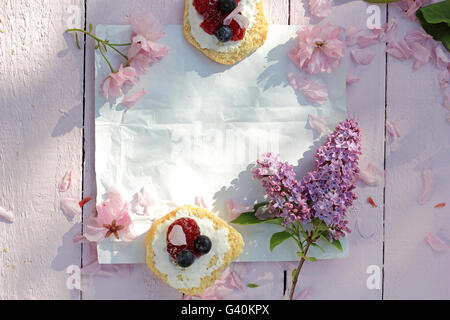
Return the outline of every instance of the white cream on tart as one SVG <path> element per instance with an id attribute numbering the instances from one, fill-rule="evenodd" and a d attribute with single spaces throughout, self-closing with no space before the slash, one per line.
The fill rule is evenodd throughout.
<path id="1" fill-rule="evenodd" d="M 228 242 L 228 229 L 225 227 L 219 227 L 217 230 L 213 221 L 209 219 L 196 217 L 191 211 L 182 209 L 178 211 L 174 217 L 162 223 L 158 226 L 152 243 L 153 251 L 155 255 L 155 267 L 162 273 L 167 275 L 167 283 L 172 286 L 178 289 L 187 289 L 197 287 L 201 285 L 201 279 L 209 275 L 223 264 L 223 260 L 226 253 L 230 250 L 230 246 Z M 193 264 L 186 268 L 182 268 L 175 263 L 170 256 L 167 250 L 167 243 L 166 238 L 169 227 L 172 223 L 181 218 L 189 218 L 195 220 L 202 234 L 208 237 L 211 241 L 212 245 L 211 249 L 208 253 L 197 258 Z"/>
<path id="2" fill-rule="evenodd" d="M 234 41 L 220 42 L 216 36 L 208 34 L 204 31 L 200 25 L 202 24 L 204 17 L 200 14 L 199 14 L 193 5 L 194 0 L 190 0 L 188 17 L 191 28 L 191 34 L 196 40 L 202 48 L 207 49 L 211 49 L 220 52 L 227 52 L 231 50 L 237 49 L 241 44 L 242 40 L 238 41 Z M 242 8 L 240 12 L 243 16 L 247 18 L 249 22 L 248 26 L 246 28 L 247 32 L 250 30 L 255 21 L 257 14 L 257 3 L 261 0 L 241 0 L 239 3 Z"/>

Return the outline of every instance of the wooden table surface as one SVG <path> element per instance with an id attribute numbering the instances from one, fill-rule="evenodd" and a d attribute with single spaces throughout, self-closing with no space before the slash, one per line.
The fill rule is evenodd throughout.
<path id="1" fill-rule="evenodd" d="M 184 0 L 32 0 L 5 0 L 0 3 L 0 89 L 0 206 L 15 212 L 15 223 L 0 222 L 0 299 L 180 299 L 181 295 L 160 281 L 143 265 L 136 266 L 130 277 L 95 278 L 92 289 L 84 293 L 66 288 L 66 268 L 71 265 L 81 266 L 86 259 L 86 246 L 74 245 L 71 238 L 81 232 L 81 216 L 70 221 L 59 211 L 60 198 L 70 196 L 76 199 L 95 195 L 94 148 L 94 79 L 93 48 L 89 41 L 85 51 L 79 51 L 74 44 L 73 37 L 63 32 L 71 23 L 82 27 L 86 24 L 127 24 L 128 15 L 137 10 L 151 9 L 167 24 L 181 24 Z M 362 168 L 371 161 L 385 170 L 385 181 L 377 187 L 358 185 L 359 199 L 351 211 L 350 257 L 346 259 L 307 263 L 302 271 L 299 290 L 309 289 L 309 299 L 450 299 L 450 252 L 433 252 L 424 239 L 428 231 L 435 231 L 450 244 L 449 206 L 439 210 L 432 207 L 438 202 L 450 202 L 450 123 L 446 121 L 446 111 L 441 105 L 443 98 L 438 86 L 436 69 L 429 64 L 418 70 L 412 70 L 411 61 L 402 62 L 385 54 L 385 42 L 371 47 L 375 60 L 368 66 L 356 66 L 347 55 L 349 70 L 361 79 L 348 88 L 348 114 L 359 121 L 363 134 Z M 248 263 L 243 283 L 257 283 L 260 287 L 237 292 L 229 298 L 278 299 L 282 297 L 285 278 L 289 282 L 292 263 Z M 307 0 L 266 0 L 266 10 L 272 24 L 303 24 L 316 21 L 307 15 Z M 361 1 L 336 0 L 331 21 L 344 27 L 366 25 L 368 4 Z M 434 190 L 430 201 L 421 206 L 415 201 L 422 185 L 421 172 L 425 167 L 433 170 Z M 401 32 L 420 27 L 413 22 L 403 19 L 399 10 L 379 4 L 383 22 L 396 18 Z M 370 267 L 381 270 L 383 276 L 380 288 L 368 289 L 367 283 Z M 61 195 L 58 191 L 59 183 L 66 170 L 72 170 L 73 184 L 68 194 Z M 385 133 L 388 120 L 398 123 L 402 136 L 395 142 Z M 355 229 L 357 215 L 374 234 L 370 239 L 363 238 Z M 370 196 L 379 204 L 378 208 L 371 207 L 365 200 Z M 84 215 L 93 212 L 93 203 L 84 207 Z"/>

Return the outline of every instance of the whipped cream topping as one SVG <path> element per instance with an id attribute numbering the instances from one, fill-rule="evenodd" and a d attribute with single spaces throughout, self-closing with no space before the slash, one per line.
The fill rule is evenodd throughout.
<path id="1" fill-rule="evenodd" d="M 198 13 L 193 5 L 194 0 L 190 0 L 188 15 L 189 20 L 191 27 L 191 32 L 192 36 L 196 39 L 200 46 L 205 49 L 210 49 L 221 52 L 225 52 L 236 49 L 241 44 L 242 40 L 238 41 L 230 41 L 223 43 L 219 41 L 216 37 L 205 32 L 200 26 L 203 21 L 203 16 Z M 249 24 L 246 29 L 246 33 L 250 30 L 256 19 L 257 11 L 257 3 L 261 0 L 241 0 L 240 2 L 243 8 L 241 14 L 249 20 Z"/>
<path id="2" fill-rule="evenodd" d="M 155 267 L 162 273 L 167 275 L 168 284 L 179 289 L 186 289 L 198 287 L 201 283 L 201 279 L 215 271 L 222 265 L 225 254 L 230 250 L 230 246 L 228 242 L 228 230 L 225 226 L 215 229 L 214 222 L 209 219 L 200 219 L 188 210 L 179 210 L 173 218 L 166 221 L 158 226 L 152 244 L 153 249 L 155 256 Z M 174 221 L 183 217 L 195 220 L 199 227 L 201 234 L 209 237 L 212 243 L 212 247 L 209 253 L 201 256 L 188 268 L 184 268 L 180 267 L 173 262 L 167 250 L 166 236 L 169 227 Z M 214 255 L 217 259 L 213 259 Z"/>

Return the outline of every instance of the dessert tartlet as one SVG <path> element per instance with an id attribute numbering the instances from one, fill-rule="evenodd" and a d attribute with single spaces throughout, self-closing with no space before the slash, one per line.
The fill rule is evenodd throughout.
<path id="1" fill-rule="evenodd" d="M 263 45 L 266 39 L 268 30 L 268 21 L 264 11 L 264 5 L 263 0 L 186 0 L 184 18 L 184 33 L 186 38 L 191 44 L 213 60 L 221 64 L 230 65 L 242 60 L 254 51 Z"/>
<path id="2" fill-rule="evenodd" d="M 162 280 L 182 293 L 189 295 L 195 295 L 201 293 L 218 279 L 225 268 L 242 253 L 244 242 L 241 235 L 224 221 L 206 209 L 187 205 L 171 212 L 153 223 L 145 238 L 146 250 L 146 259 L 148 267 Z"/>

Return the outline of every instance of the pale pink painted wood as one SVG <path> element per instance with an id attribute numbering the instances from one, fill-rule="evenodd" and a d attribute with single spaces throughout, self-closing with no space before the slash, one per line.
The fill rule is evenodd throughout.
<path id="1" fill-rule="evenodd" d="M 79 299 L 79 291 L 70 291 L 66 286 L 66 268 L 70 265 L 80 265 L 80 248 L 72 244 L 72 236 L 81 231 L 80 216 L 69 222 L 59 210 L 59 198 L 70 196 L 78 200 L 81 194 L 82 133 L 83 113 L 82 97 L 83 69 L 83 53 L 76 48 L 72 37 L 64 34 L 70 15 L 67 11 L 71 3 L 74 16 L 82 23 L 84 14 L 84 1 L 34 1 L 19 0 L 15 1 L 1 1 L 0 7 L 0 64 L 0 205 L 14 212 L 16 219 L 11 225 L 0 220 L 0 299 Z M 58 194 L 58 185 L 62 176 L 70 168 L 73 173 L 73 184 L 71 190 L 65 194 Z"/>
<path id="2" fill-rule="evenodd" d="M 310 288 L 310 299 L 380 299 L 382 295 L 381 290 L 369 290 L 366 285 L 366 281 L 369 275 L 365 272 L 370 265 L 376 265 L 382 268 L 383 241 L 383 185 L 376 187 L 368 187 L 359 182 L 357 190 L 359 198 L 351 210 L 350 219 L 350 225 L 353 231 L 350 235 L 350 256 L 346 259 L 307 263 L 302 271 L 299 288 Z M 385 65 L 384 44 L 380 44 L 370 48 L 375 55 L 374 61 L 369 66 L 356 66 L 349 57 L 349 52 L 346 53 L 347 71 L 355 74 L 361 79 L 347 88 L 348 116 L 354 118 L 359 122 L 363 136 L 363 155 L 361 161 L 362 167 L 371 161 L 383 169 L 384 153 L 384 103 Z M 335 1 L 335 6 L 329 22 L 345 27 L 354 26 L 365 28 L 367 16 L 366 11 L 367 4 L 360 1 Z M 303 24 L 309 21 L 318 21 L 314 17 L 304 16 L 307 6 L 307 0 L 291 1 L 291 24 Z M 374 233 L 373 237 L 366 239 L 362 238 L 358 232 L 355 225 L 357 216 L 364 220 Z M 379 208 L 373 208 L 366 202 L 369 195 L 379 204 Z M 380 5 L 382 20 L 385 21 L 385 5 Z M 291 268 L 287 274 L 290 282 Z"/>
<path id="3" fill-rule="evenodd" d="M 450 126 L 445 118 L 447 110 L 442 107 L 443 96 L 439 89 L 437 77 L 439 72 L 435 67 L 429 64 L 417 70 L 412 70 L 412 61 L 402 62 L 388 55 L 387 104 L 387 119 L 398 124 L 402 138 L 394 142 L 389 136 L 387 142 L 386 203 L 386 209 L 385 299 L 450 299 L 450 252 L 442 253 L 434 252 L 425 241 L 427 232 L 434 231 L 450 244 L 450 162 Z M 426 168 L 432 169 L 434 181 L 434 190 L 430 200 L 421 206 L 416 200 L 422 185 L 421 171 Z M 421 29 L 416 23 L 402 18 L 399 10 L 389 7 L 389 18 L 398 20 L 399 26 L 399 35 L 403 36 L 411 29 Z M 447 202 L 447 207 L 439 209 L 433 208 L 436 203 Z"/>

